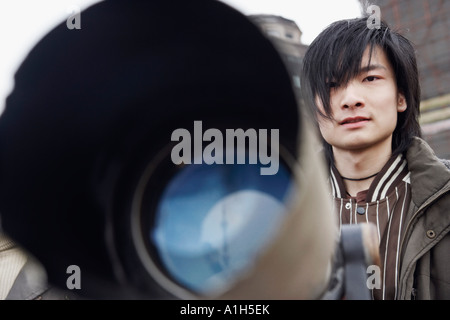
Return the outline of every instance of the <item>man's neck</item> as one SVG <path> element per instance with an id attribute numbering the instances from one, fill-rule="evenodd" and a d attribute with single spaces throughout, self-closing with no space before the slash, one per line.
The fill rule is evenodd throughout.
<path id="1" fill-rule="evenodd" d="M 372 182 L 375 178 L 374 174 L 379 173 L 392 155 L 391 147 L 386 147 L 386 145 L 380 145 L 362 150 L 346 150 L 338 149 L 333 147 L 333 151 L 335 166 L 343 178 L 346 189 L 351 196 L 355 196 L 358 192 L 369 189 Z M 357 179 L 364 179 L 359 181 L 355 181 L 346 179 L 344 178 Z"/>

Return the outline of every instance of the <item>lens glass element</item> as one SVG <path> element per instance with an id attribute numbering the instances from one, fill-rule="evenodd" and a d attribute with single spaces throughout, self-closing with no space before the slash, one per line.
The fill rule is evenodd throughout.
<path id="1" fill-rule="evenodd" d="M 273 237 L 287 211 L 286 203 L 293 187 L 293 180 L 289 171 L 285 166 L 280 164 L 278 172 L 274 175 L 260 175 L 260 166 L 248 164 L 222 165 L 193 164 L 186 166 L 173 177 L 164 191 L 157 208 L 153 226 L 148 235 L 159 256 L 160 262 L 173 279 L 183 286 L 197 293 L 206 294 L 223 290 L 243 271 L 250 267 L 260 253 Z"/>

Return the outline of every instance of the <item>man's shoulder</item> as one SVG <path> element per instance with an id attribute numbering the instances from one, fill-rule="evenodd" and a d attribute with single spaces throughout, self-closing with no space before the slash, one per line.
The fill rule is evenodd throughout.
<path id="1" fill-rule="evenodd" d="M 434 149 L 422 138 L 418 137 L 414 137 L 412 142 L 406 153 L 406 157 L 408 161 L 408 163 L 416 161 L 423 162 L 423 161 L 440 163 L 444 164 L 447 169 L 450 169 L 450 159 L 441 158 L 437 156 Z"/>
<path id="2" fill-rule="evenodd" d="M 410 181 L 413 194 L 416 204 L 422 203 L 432 195 L 438 191 L 441 193 L 446 193 L 450 196 L 448 192 L 450 188 L 450 160 L 437 157 L 434 151 L 427 142 L 423 139 L 415 137 L 406 154 L 406 157 L 410 174 Z"/>

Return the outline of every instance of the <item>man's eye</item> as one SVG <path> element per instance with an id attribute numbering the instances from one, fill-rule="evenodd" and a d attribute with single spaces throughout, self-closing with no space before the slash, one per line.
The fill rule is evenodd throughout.
<path id="1" fill-rule="evenodd" d="M 374 76 L 369 76 L 365 78 L 364 81 L 372 82 L 373 81 L 379 79 L 378 77 Z"/>

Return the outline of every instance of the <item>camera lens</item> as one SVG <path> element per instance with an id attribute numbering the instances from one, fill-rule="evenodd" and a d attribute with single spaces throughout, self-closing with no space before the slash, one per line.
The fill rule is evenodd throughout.
<path id="1" fill-rule="evenodd" d="M 224 291 L 257 261 L 257 257 L 272 240 L 287 212 L 287 204 L 295 186 L 295 182 L 285 161 L 281 161 L 276 173 L 272 175 L 260 175 L 261 163 L 251 164 L 194 164 L 180 165 L 161 190 L 157 205 L 147 205 L 146 195 L 155 184 L 151 168 L 157 168 L 153 163 L 144 174 L 135 197 L 133 209 L 134 240 L 141 262 L 154 279 L 160 279 L 162 286 L 179 286 L 198 295 L 214 295 Z"/>

